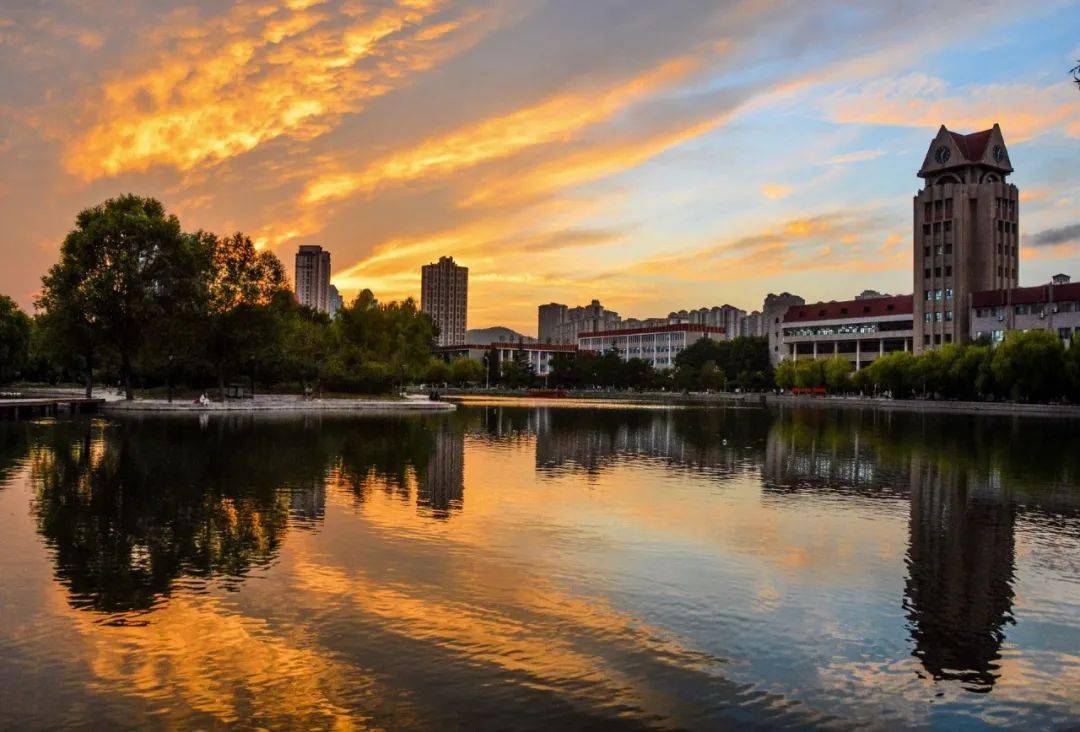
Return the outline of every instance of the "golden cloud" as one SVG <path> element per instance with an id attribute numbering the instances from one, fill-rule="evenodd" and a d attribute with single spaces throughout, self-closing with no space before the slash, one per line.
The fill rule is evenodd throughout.
<path id="1" fill-rule="evenodd" d="M 67 170 L 88 180 L 163 165 L 185 171 L 240 155 L 282 135 L 305 140 L 329 130 L 342 115 L 358 111 L 367 101 L 403 83 L 408 76 L 427 69 L 459 49 L 448 39 L 459 24 L 448 20 L 431 27 L 442 9 L 443 0 L 400 0 L 394 5 L 380 9 L 346 6 L 335 15 L 321 4 L 295 1 L 280 9 L 246 1 L 206 28 L 196 24 L 174 30 L 166 48 L 146 67 L 105 84 L 88 103 L 89 128 L 73 140 L 64 157 Z"/>

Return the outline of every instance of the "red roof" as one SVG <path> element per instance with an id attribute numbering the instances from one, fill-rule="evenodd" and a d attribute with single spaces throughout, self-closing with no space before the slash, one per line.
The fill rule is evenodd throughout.
<path id="1" fill-rule="evenodd" d="M 972 307 L 990 307 L 1017 304 L 1035 304 L 1051 302 L 1051 285 L 1041 285 L 1030 287 L 984 291 L 972 293 Z M 1052 286 L 1053 302 L 1080 300 L 1080 282 Z"/>
<path id="2" fill-rule="evenodd" d="M 950 131 L 949 133 L 960 151 L 967 160 L 974 162 L 980 161 L 984 154 L 992 132 L 992 128 L 978 132 L 972 133 L 966 135 Z"/>
<path id="3" fill-rule="evenodd" d="M 497 342 L 489 344 L 464 344 L 440 346 L 435 350 L 442 351 L 485 350 L 493 347 L 499 349 L 516 349 L 521 348 L 527 351 L 557 351 L 572 352 L 577 350 L 577 346 L 572 344 L 552 344 L 529 342 L 522 344 L 518 343 Z"/>
<path id="4" fill-rule="evenodd" d="M 852 318 L 868 318 L 909 314 L 913 314 L 913 295 L 908 295 L 833 302 L 823 302 L 792 306 L 786 311 L 783 321 L 787 323 L 794 322 L 806 322 Z"/>
<path id="5" fill-rule="evenodd" d="M 580 333 L 577 338 L 634 335 L 652 333 L 683 332 L 695 332 L 721 334 L 727 332 L 721 327 L 689 323 L 681 323 L 656 326 Z"/>

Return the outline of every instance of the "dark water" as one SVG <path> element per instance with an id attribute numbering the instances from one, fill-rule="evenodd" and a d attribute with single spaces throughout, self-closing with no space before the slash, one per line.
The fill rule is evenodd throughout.
<path id="1" fill-rule="evenodd" d="M 1071 727 L 1080 722 L 1080 457 L 1076 422 L 816 411 L 551 407 L 478 404 L 444 416 L 397 418 L 188 418 L 0 423 L 0 728 L 265 727 L 339 728 L 826 727 Z"/>

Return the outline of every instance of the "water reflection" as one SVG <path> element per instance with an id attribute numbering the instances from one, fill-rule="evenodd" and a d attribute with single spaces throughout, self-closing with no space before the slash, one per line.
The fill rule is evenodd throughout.
<path id="1" fill-rule="evenodd" d="M 633 724 L 696 727 L 774 722 L 807 725 L 843 719 L 885 725 L 869 707 L 888 684 L 897 706 L 942 688 L 1028 702 L 1008 681 L 1009 654 L 1026 641 L 1015 621 L 1034 616 L 1030 589 L 1023 601 L 1024 531 L 1074 531 L 1080 514 L 1080 455 L 1061 451 L 1060 422 L 819 411 L 470 407 L 452 415 L 395 419 L 261 418 L 51 421 L 0 425 L 0 487 L 17 475 L 27 475 L 34 524 L 23 533 L 45 542 L 64 610 L 98 658 L 93 665 L 104 686 L 146 689 L 151 704 L 162 702 L 180 680 L 191 687 L 180 696 L 207 717 L 178 715 L 175 723 L 235 723 L 273 699 L 266 727 L 369 719 L 387 726 L 466 726 L 483 718 L 509 726 Z M 1078 601 L 1066 595 L 1045 602 L 1059 617 L 1039 661 L 1065 672 L 1066 704 L 1070 655 Z M 238 651 L 223 659 L 219 643 L 235 637 Z M 1050 553 L 1061 565 L 1047 575 L 1067 575 L 1068 556 Z M 298 683 L 311 703 L 291 699 L 288 688 Z M 894 709 L 896 723 L 926 721 Z M 13 686 L 0 668 L 0 692 Z"/>
<path id="2" fill-rule="evenodd" d="M 461 509 L 463 494 L 463 431 L 453 423 L 410 420 L 364 421 L 219 419 L 202 424 L 186 418 L 113 422 L 99 420 L 62 422 L 46 425 L 24 425 L 4 430 L 4 455 L 10 453 L 9 465 L 27 448 L 26 431 L 34 431 L 30 474 L 37 488 L 34 509 L 38 530 L 55 553 L 56 577 L 68 587 L 71 605 L 111 613 L 147 610 L 169 595 L 176 578 L 219 579 L 226 587 L 242 581 L 251 570 L 272 563 L 288 529 L 316 529 L 325 516 L 327 476 L 333 471 L 361 503 L 370 490 L 379 489 L 416 502 L 419 510 L 444 518 Z"/>

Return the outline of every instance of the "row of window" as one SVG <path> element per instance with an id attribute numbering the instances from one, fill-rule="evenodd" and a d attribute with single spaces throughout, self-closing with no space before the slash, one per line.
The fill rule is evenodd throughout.
<path id="1" fill-rule="evenodd" d="M 944 245 L 940 244 L 933 247 L 928 246 L 924 246 L 924 257 L 929 258 L 933 252 L 933 256 L 951 255 L 953 252 L 953 246 L 951 242 L 946 242 Z"/>
<path id="2" fill-rule="evenodd" d="M 940 266 L 932 268 L 932 269 L 928 267 L 924 269 L 924 278 L 930 278 L 932 274 L 934 278 L 941 278 L 944 272 L 944 277 L 952 277 L 952 265 L 945 265 L 944 269 Z"/>
<path id="3" fill-rule="evenodd" d="M 923 337 L 923 342 L 924 346 L 937 345 L 947 344 L 952 342 L 952 334 L 948 333 L 943 334 L 938 333 L 931 335 L 926 333 Z"/>
<path id="4" fill-rule="evenodd" d="M 943 218 L 952 218 L 953 214 L 953 200 L 950 196 L 949 198 L 924 203 L 924 219 L 928 220 L 932 218 L 939 220 Z"/>
<path id="5" fill-rule="evenodd" d="M 944 322 L 951 322 L 953 319 L 953 313 L 950 309 L 946 311 L 930 312 L 924 313 L 924 323 Z"/>
<path id="6" fill-rule="evenodd" d="M 993 214 L 995 218 L 1000 218 L 1014 220 L 1016 217 L 1016 202 L 1010 199 L 1000 198 L 995 198 Z"/>
<path id="7" fill-rule="evenodd" d="M 1014 235 L 1018 234 L 1018 224 L 1015 222 L 1010 222 L 999 219 L 996 223 L 998 233 L 1010 233 Z"/>
<path id="8" fill-rule="evenodd" d="M 953 288 L 937 288 L 939 289 L 925 290 L 925 299 L 927 302 L 934 301 L 951 300 L 953 297 Z"/>
<path id="9" fill-rule="evenodd" d="M 990 331 L 977 331 L 975 334 L 975 340 L 979 340 L 985 338 L 989 338 L 992 343 L 998 343 L 1004 340 L 1006 331 L 998 329 Z M 1070 341 L 1074 333 L 1080 334 L 1080 328 L 1060 327 L 1056 329 L 1059 336 L 1063 341 Z"/>
<path id="10" fill-rule="evenodd" d="M 952 222 L 950 219 L 949 221 L 939 222 L 931 224 L 927 223 L 923 224 L 923 232 L 924 236 L 930 236 L 932 232 L 935 235 L 943 233 L 951 234 L 952 230 Z"/>

